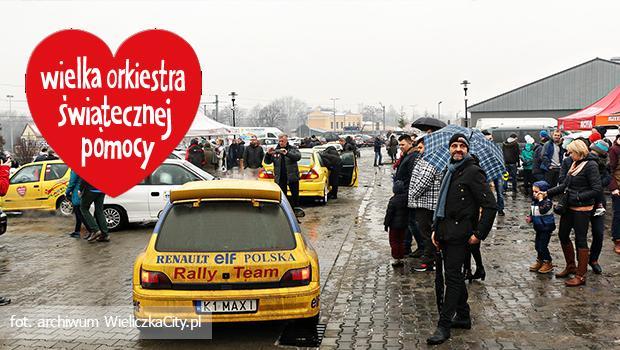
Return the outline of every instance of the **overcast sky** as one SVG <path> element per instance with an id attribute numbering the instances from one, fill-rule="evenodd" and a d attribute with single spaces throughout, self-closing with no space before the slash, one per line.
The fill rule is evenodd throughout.
<path id="1" fill-rule="evenodd" d="M 249 108 L 258 103 L 266 104 L 273 98 L 289 95 L 302 99 L 311 105 L 331 106 L 330 98 L 338 97 L 337 108 L 356 110 L 359 103 L 378 105 L 379 101 L 405 111 L 410 116 L 413 108 L 419 113 L 436 113 L 438 101 L 442 101 L 441 114 L 464 115 L 462 80 L 470 80 L 470 105 L 556 72 L 597 57 L 608 59 L 619 55 L 617 15 L 620 11 L 620 1 L 531 1 L 463 0 L 441 1 L 264 1 L 239 1 L 77 2 L 32 1 L 0 3 L 0 31 L 2 38 L 0 49 L 0 110 L 8 110 L 7 94 L 14 95 L 13 109 L 27 112 L 24 90 L 24 74 L 30 53 L 40 40 L 55 31 L 67 28 L 85 29 L 100 37 L 115 50 L 124 39 L 141 30 L 155 28 L 171 30 L 185 38 L 198 54 L 204 74 L 202 101 L 213 100 L 213 93 L 228 100 L 227 94 L 235 90 L 239 95 L 237 100 L 241 107 Z"/>

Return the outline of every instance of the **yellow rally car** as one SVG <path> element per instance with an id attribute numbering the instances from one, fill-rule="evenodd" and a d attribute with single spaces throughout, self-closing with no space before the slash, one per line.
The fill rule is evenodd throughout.
<path id="1" fill-rule="evenodd" d="M 291 207 L 276 184 L 249 180 L 192 181 L 170 192 L 170 201 L 161 216 L 146 249 L 136 258 L 133 274 L 133 293 L 134 313 L 136 320 L 161 319 L 168 316 L 203 322 L 227 322 L 299 319 L 312 323 L 318 322 L 320 289 L 318 257 L 313 248 L 305 241 Z"/>
<path id="2" fill-rule="evenodd" d="M 298 163 L 300 178 L 299 193 L 300 197 L 315 197 L 319 199 L 322 204 L 326 204 L 328 200 L 327 196 L 331 188 L 329 181 L 329 170 L 323 163 L 319 149 L 302 148 L 300 151 L 302 157 Z M 359 183 L 358 176 L 357 160 L 353 152 L 345 152 L 340 155 L 342 162 L 342 168 L 339 177 L 339 186 L 357 187 Z M 263 169 L 259 170 L 258 179 L 260 180 L 274 182 L 273 164 L 265 164 L 263 161 Z"/>
<path id="3" fill-rule="evenodd" d="M 8 190 L 6 196 L 0 198 L 0 206 L 3 211 L 12 211 L 29 210 L 33 209 L 55 211 L 63 215 L 72 215 L 72 206 L 69 200 L 65 200 L 65 193 L 67 185 L 69 181 L 70 173 L 69 167 L 61 160 L 52 160 L 50 161 L 43 161 L 26 164 L 22 166 L 10 177 Z"/>

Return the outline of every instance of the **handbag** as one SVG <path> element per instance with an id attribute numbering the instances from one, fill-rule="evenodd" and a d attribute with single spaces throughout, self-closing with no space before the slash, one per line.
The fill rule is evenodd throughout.
<path id="1" fill-rule="evenodd" d="M 566 186 L 563 192 L 558 200 L 557 204 L 554 205 L 553 209 L 554 213 L 561 216 L 562 215 L 566 213 L 568 209 L 568 200 L 569 194 L 568 196 L 570 182 L 571 178 L 571 175 L 567 174 L 567 179 L 566 177 L 565 184 Z"/>
<path id="2" fill-rule="evenodd" d="M 567 212 L 568 206 L 568 190 L 566 189 L 561 195 L 557 203 L 554 205 L 553 210 L 555 214 L 559 215 L 563 215 Z"/>

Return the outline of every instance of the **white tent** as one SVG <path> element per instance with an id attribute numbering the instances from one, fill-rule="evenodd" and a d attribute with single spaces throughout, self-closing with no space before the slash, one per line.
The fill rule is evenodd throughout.
<path id="1" fill-rule="evenodd" d="M 238 129 L 218 122 L 205 116 L 201 114 L 197 114 L 194 119 L 192 124 L 185 137 L 209 136 L 224 135 L 230 135 L 238 133 Z"/>

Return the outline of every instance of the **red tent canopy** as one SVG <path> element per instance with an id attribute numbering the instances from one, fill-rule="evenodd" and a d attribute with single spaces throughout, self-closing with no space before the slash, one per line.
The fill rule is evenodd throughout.
<path id="1" fill-rule="evenodd" d="M 620 118 L 618 118 L 617 113 L 620 112 L 620 86 L 616 86 L 609 94 L 580 111 L 558 119 L 558 128 L 562 130 L 589 130 L 595 126 L 604 125 L 620 125 Z M 616 113 L 616 117 L 612 115 Z"/>

